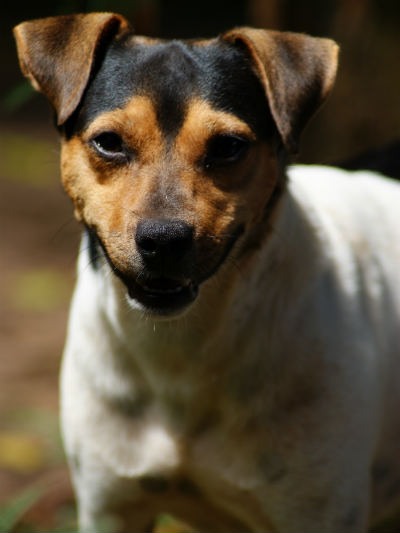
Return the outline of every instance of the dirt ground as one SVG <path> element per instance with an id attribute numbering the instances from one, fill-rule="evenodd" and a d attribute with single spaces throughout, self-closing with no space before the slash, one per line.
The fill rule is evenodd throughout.
<path id="1" fill-rule="evenodd" d="M 57 138 L 50 125 L 2 124 L 0 130 L 0 225 L 2 232 L 0 243 L 0 505 L 5 505 L 30 487 L 39 487 L 40 496 L 33 512 L 40 515 L 36 521 L 44 527 L 52 522 L 50 507 L 55 508 L 62 502 L 71 502 L 71 492 L 58 432 L 58 374 L 67 318 L 68 303 L 73 286 L 79 229 L 73 218 L 70 204 L 59 183 Z"/>

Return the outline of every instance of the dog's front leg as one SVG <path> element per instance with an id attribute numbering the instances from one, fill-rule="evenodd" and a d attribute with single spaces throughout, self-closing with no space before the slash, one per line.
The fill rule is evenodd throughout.
<path id="1" fill-rule="evenodd" d="M 136 481 L 128 479 L 118 479 L 100 462 L 94 457 L 86 457 L 79 466 L 76 460 L 70 461 L 73 480 L 75 486 L 79 529 L 80 533 L 96 533 L 102 531 L 109 533 L 132 533 L 151 533 L 155 519 L 155 510 L 141 498 Z"/>

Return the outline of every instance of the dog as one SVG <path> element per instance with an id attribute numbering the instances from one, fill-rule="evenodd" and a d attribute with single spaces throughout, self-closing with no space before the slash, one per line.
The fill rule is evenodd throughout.
<path id="1" fill-rule="evenodd" d="M 221 532 L 348 533 L 363 532 L 388 510 L 395 509 L 399 485 L 400 389 L 397 382 L 400 371 L 400 186 L 389 179 L 367 171 L 351 172 L 332 167 L 291 165 L 303 128 L 331 92 L 337 68 L 338 47 L 333 41 L 300 34 L 240 27 L 208 40 L 166 41 L 135 35 L 122 15 L 91 12 L 29 21 L 16 26 L 15 33 L 22 72 L 52 103 L 61 137 L 61 169 L 63 185 L 84 228 L 61 375 L 61 412 L 63 437 L 76 492 L 81 531 L 95 532 L 104 516 L 110 519 L 109 531 L 149 532 L 158 513 L 167 512 L 193 525 L 196 531 Z"/>

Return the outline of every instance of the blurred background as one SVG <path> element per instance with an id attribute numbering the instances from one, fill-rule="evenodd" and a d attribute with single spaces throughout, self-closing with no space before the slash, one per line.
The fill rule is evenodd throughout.
<path id="1" fill-rule="evenodd" d="M 52 125 L 52 115 L 44 98 L 31 91 L 19 72 L 11 30 L 14 25 L 23 20 L 67 13 L 103 10 L 120 12 L 130 19 L 138 33 L 164 37 L 208 37 L 237 25 L 247 24 L 261 27 L 304 32 L 336 39 L 341 46 L 341 61 L 336 87 L 328 103 L 309 125 L 304 135 L 299 160 L 310 163 L 329 163 L 349 159 L 365 150 L 379 148 L 400 138 L 400 3 L 396 0 L 243 0 L 202 0 L 190 2 L 183 0 L 76 0 L 35 0 L 35 2 L 7 2 L 0 16 L 0 222 L 2 230 L 0 241 L 0 531 L 75 531 L 75 511 L 58 432 L 57 403 L 58 372 L 66 324 L 68 303 L 73 285 L 79 230 L 72 217 L 72 209 L 59 184 L 57 137 Z M 187 529 L 165 519 L 160 525 L 160 531 L 183 531 Z"/>

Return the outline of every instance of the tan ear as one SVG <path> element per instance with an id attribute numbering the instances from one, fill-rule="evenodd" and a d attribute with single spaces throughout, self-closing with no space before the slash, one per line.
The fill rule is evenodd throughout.
<path id="1" fill-rule="evenodd" d="M 58 125 L 62 125 L 71 115 L 77 107 L 81 99 L 90 77 L 91 72 L 98 55 L 117 33 L 129 27 L 127 21 L 119 15 L 110 13 L 92 13 L 52 17 L 25 22 L 20 24 L 14 28 L 14 33 L 17 44 L 18 55 L 22 72 L 31 82 L 34 88 L 44 94 L 50 101 L 56 111 Z"/>
<path id="2" fill-rule="evenodd" d="M 296 152 L 300 134 L 305 125 L 327 96 L 333 87 L 337 68 L 338 54 L 338 45 L 330 39 L 316 38 L 301 34 L 249 28 L 244 27 L 231 30 L 221 36 L 222 39 L 246 50 L 252 60 L 255 70 L 265 89 L 272 115 L 285 146 L 290 152 Z"/>

